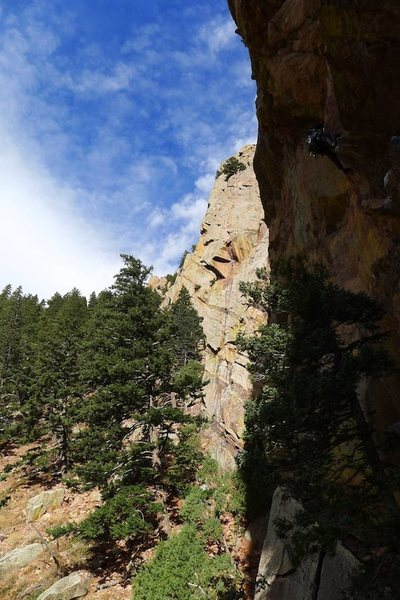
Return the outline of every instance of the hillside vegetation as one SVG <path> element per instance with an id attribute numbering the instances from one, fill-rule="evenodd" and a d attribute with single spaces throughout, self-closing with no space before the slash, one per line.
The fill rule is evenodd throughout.
<path id="1" fill-rule="evenodd" d="M 170 585 L 170 592 L 161 597 L 182 598 L 201 597 L 203 588 L 211 590 L 214 598 L 236 598 L 240 584 L 237 568 L 229 555 L 220 519 L 229 509 L 238 515 L 241 508 L 230 509 L 234 488 L 218 487 L 219 474 L 212 465 L 202 470 L 204 459 L 198 434 L 204 421 L 198 411 L 198 401 L 201 397 L 203 368 L 200 359 L 203 337 L 201 321 L 193 307 L 186 289 L 182 289 L 177 300 L 166 309 L 160 309 L 161 297 L 146 285 L 150 271 L 132 256 L 122 255 L 123 265 L 110 288 L 86 300 L 76 288 L 64 295 L 56 294 L 47 302 L 40 302 L 37 297 L 6 287 L 0 297 L 0 349 L 1 421 L 0 442 L 3 454 L 13 456 L 23 444 L 25 449 L 18 463 L 11 461 L 2 474 L 4 480 L 17 472 L 28 485 L 61 486 L 83 497 L 92 490 L 100 491 L 100 501 L 80 519 L 65 520 L 39 533 L 53 549 L 65 539 L 76 540 L 86 548 L 87 559 L 79 562 L 79 566 L 97 573 L 110 568 L 119 570 L 128 580 L 140 571 L 135 587 L 135 597 L 158 598 L 152 572 L 173 568 L 170 562 L 186 563 L 187 552 L 196 557 L 196 576 L 189 568 L 180 574 L 176 583 L 161 580 L 157 585 Z M 53 556 L 58 565 L 59 576 L 73 570 L 74 564 L 64 564 Z M 8 491 L 1 499 L 2 506 L 13 506 L 13 493 Z M 161 540 L 165 540 L 145 570 L 140 570 Z"/>

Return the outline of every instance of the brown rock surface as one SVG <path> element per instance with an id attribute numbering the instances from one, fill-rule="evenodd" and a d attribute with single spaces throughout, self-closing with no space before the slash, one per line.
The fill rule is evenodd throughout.
<path id="1" fill-rule="evenodd" d="M 228 0 L 238 31 L 249 50 L 253 77 L 257 83 L 257 112 L 259 123 L 259 135 L 254 164 L 270 237 L 269 258 L 301 254 L 326 264 L 339 285 L 354 291 L 365 291 L 385 306 L 384 330 L 391 331 L 388 346 L 395 361 L 400 358 L 400 199 L 396 180 L 392 186 L 388 185 L 390 177 L 395 178 L 395 169 L 391 161 L 389 139 L 400 132 L 400 3 L 395 0 L 289 0 Z M 399 379 L 394 376 L 366 386 L 362 404 L 376 430 L 392 430 L 400 420 Z M 341 546 L 336 557 L 323 559 L 318 598 L 340 598 L 342 585 L 347 584 L 356 559 Z M 337 156 L 347 171 L 342 171 L 324 155 L 316 159 L 309 156 L 305 142 L 306 131 L 320 123 L 338 137 Z M 273 583 L 260 597 L 272 598 L 274 586 L 285 585 L 286 576 Z M 297 597 L 292 589 L 280 589 L 277 596 L 282 600 Z M 308 574 L 313 581 L 315 572 L 310 567 Z M 315 593 L 299 597 L 306 598 L 316 597 Z M 272 550 L 279 553 L 278 543 Z"/>
<path id="2" fill-rule="evenodd" d="M 339 284 L 354 291 L 365 291 L 383 303 L 386 310 L 384 328 L 392 332 L 389 346 L 395 358 L 400 356 L 400 198 L 384 201 L 388 193 L 383 182 L 392 168 L 389 148 L 389 139 L 400 130 L 400 33 L 400 5 L 398 0 L 265 0 L 229 0 L 231 11 L 250 53 L 253 75 L 257 82 L 257 111 L 259 123 L 259 137 L 254 164 L 270 235 L 270 258 L 299 253 L 326 264 Z M 400 420 L 399 381 L 393 378 L 381 383 L 381 393 L 366 394 L 377 428 L 385 429 Z M 339 134 L 337 155 L 350 172 L 340 171 L 326 156 L 315 159 L 309 156 L 304 140 L 306 131 L 322 121 L 331 133 Z"/>
<path id="3" fill-rule="evenodd" d="M 246 357 L 237 350 L 236 338 L 239 331 L 254 331 L 263 317 L 258 311 L 249 307 L 239 290 L 240 281 L 253 281 L 256 277 L 256 269 L 267 266 L 268 246 L 268 232 L 263 219 L 263 212 L 257 183 L 252 166 L 255 146 L 247 146 L 235 156 L 247 167 L 228 179 L 222 174 L 217 177 L 209 201 L 208 209 L 202 224 L 200 238 L 193 254 L 188 254 L 175 282 L 166 294 L 165 304 L 176 299 L 182 286 L 188 288 L 195 307 L 202 318 L 206 339 L 205 362 L 205 378 L 210 382 L 206 385 L 204 402 L 206 414 L 212 418 L 212 427 L 206 434 L 207 443 L 215 457 L 222 466 L 229 468 L 234 466 L 233 456 L 240 445 L 243 428 L 243 402 L 250 396 L 252 387 L 246 367 Z"/>

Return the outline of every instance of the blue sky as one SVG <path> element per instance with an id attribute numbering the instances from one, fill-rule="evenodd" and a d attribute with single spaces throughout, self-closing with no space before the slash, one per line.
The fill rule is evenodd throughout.
<path id="1" fill-rule="evenodd" d="M 132 253 L 161 275 L 174 270 L 184 250 L 197 241 L 201 221 L 218 164 L 256 136 L 254 96 L 247 51 L 237 34 L 224 0 L 17 0 L 2 0 L 0 8 L 0 288 L 10 282 L 43 297 L 77 287 L 87 294 L 107 287 L 120 266 L 119 252 Z"/>

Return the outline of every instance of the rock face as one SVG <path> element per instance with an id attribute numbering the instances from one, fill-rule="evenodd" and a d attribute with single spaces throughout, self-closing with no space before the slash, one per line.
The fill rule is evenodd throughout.
<path id="1" fill-rule="evenodd" d="M 50 509 L 60 507 L 64 498 L 64 490 L 60 488 L 58 489 L 54 489 L 43 492 L 29 499 L 26 510 L 26 517 L 28 523 L 37 520 Z"/>
<path id="2" fill-rule="evenodd" d="M 386 311 L 384 329 L 393 332 L 390 344 L 395 359 L 400 355 L 400 199 L 395 193 L 390 202 L 384 201 L 390 191 L 387 184 L 395 172 L 389 144 L 391 137 L 400 131 L 400 80 L 398 76 L 400 65 L 400 3 L 395 0 L 264 0 L 228 0 L 241 35 L 250 52 L 253 76 L 257 82 L 257 112 L 259 123 L 259 136 L 254 164 L 270 236 L 270 258 L 300 253 L 326 264 L 341 285 L 355 291 L 364 291 L 384 304 Z M 307 129 L 323 122 L 327 130 L 338 135 L 337 156 L 348 171 L 341 171 L 326 155 L 315 159 L 309 155 L 304 139 Z M 400 420 L 399 381 L 392 378 L 383 383 L 378 406 L 372 405 L 376 427 L 385 429 Z"/>
<path id="3" fill-rule="evenodd" d="M 268 525 L 268 532 L 263 547 L 257 576 L 254 600 L 340 600 L 343 591 L 349 586 L 352 574 L 359 563 L 349 551 L 339 543 L 334 556 L 315 554 L 304 560 L 298 568 L 294 569 L 291 563 L 285 544 L 277 535 L 275 531 L 275 523 L 276 519 L 292 520 L 300 506 L 292 499 L 287 499 L 279 487 L 275 493 L 272 502 Z"/>
<path id="4" fill-rule="evenodd" d="M 285 544 L 276 534 L 274 520 L 284 518 L 290 521 L 299 509 L 299 505 L 292 499 L 285 499 L 282 490 L 278 488 L 274 495 L 269 516 L 268 529 L 262 552 L 257 576 L 254 600 L 277 600 L 285 598 L 292 600 L 302 600 L 315 598 L 316 581 L 319 564 L 319 555 L 314 555 L 303 562 L 299 568 L 293 569 Z"/>
<path id="5" fill-rule="evenodd" d="M 263 210 L 253 169 L 254 146 L 247 146 L 235 156 L 245 168 L 228 178 L 222 173 L 217 177 L 209 201 L 208 209 L 202 224 L 200 239 L 193 253 L 187 256 L 174 284 L 167 292 L 165 302 L 175 301 L 183 285 L 188 289 L 195 307 L 202 318 L 206 339 L 205 362 L 205 378 L 210 382 L 206 385 L 204 402 L 206 414 L 212 418 L 212 428 L 207 432 L 210 451 L 224 468 L 234 468 L 233 456 L 240 445 L 243 428 L 243 403 L 251 394 L 252 387 L 246 367 L 247 358 L 237 349 L 236 340 L 239 331 L 251 332 L 255 330 L 263 318 L 260 312 L 247 306 L 246 302 L 239 290 L 240 281 L 252 281 L 256 279 L 256 268 L 267 267 L 268 245 L 268 231 L 263 218 Z"/>
<path id="6" fill-rule="evenodd" d="M 400 78 L 400 3 L 396 0 L 289 0 L 228 0 L 238 31 L 249 50 L 253 77 L 257 83 L 257 108 L 259 135 L 254 164 L 270 237 L 269 255 L 271 259 L 299 253 L 325 264 L 341 286 L 354 291 L 364 291 L 382 303 L 386 311 L 382 329 L 390 332 L 388 348 L 396 362 L 400 359 L 400 202 L 399 169 L 393 154 L 393 136 L 400 134 Z M 296 575 L 283 575 L 275 567 L 277 579 L 256 598 L 299 598 L 340 599 L 340 589 L 347 581 L 355 560 L 344 548 L 339 547 L 336 558 L 323 558 L 319 565 L 320 581 L 318 590 L 298 596 L 292 588 L 273 592 Z M 362 405 L 377 431 L 395 431 L 400 421 L 399 378 L 392 376 L 366 387 Z M 344 168 L 339 168 L 327 156 L 311 157 L 305 143 L 306 131 L 321 124 L 337 138 L 336 157 Z M 270 564 L 264 554 L 260 575 L 270 576 Z M 273 542 L 269 530 L 266 551 L 276 543 L 275 552 L 279 552 L 279 542 Z M 309 576 L 314 581 L 314 566 L 310 565 Z"/>
<path id="7" fill-rule="evenodd" d="M 26 566 L 35 560 L 45 550 L 41 543 L 35 543 L 20 548 L 16 548 L 0 558 L 0 577 L 12 570 Z"/>
<path id="8" fill-rule="evenodd" d="M 326 556 L 323 558 L 317 600 L 336 600 L 342 598 L 342 592 L 348 588 L 351 582 L 351 578 L 355 570 L 360 564 L 351 553 L 339 543 L 336 549 L 335 556 Z"/>
<path id="9" fill-rule="evenodd" d="M 47 590 L 40 595 L 37 600 L 72 600 L 86 595 L 89 588 L 90 578 L 88 574 L 86 573 L 75 572 L 63 578 L 55 583 Z"/>

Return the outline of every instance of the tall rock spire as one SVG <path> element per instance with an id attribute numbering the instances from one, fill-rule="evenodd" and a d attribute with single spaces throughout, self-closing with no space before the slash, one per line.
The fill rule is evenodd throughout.
<path id="1" fill-rule="evenodd" d="M 210 452 L 224 468 L 233 468 L 234 456 L 241 443 L 243 428 L 244 401 L 251 396 L 252 386 L 246 367 L 247 359 L 237 348 L 236 339 L 238 331 L 253 332 L 264 318 L 260 311 L 248 306 L 239 289 L 240 281 L 255 281 L 257 268 L 267 267 L 268 247 L 268 231 L 263 219 L 264 213 L 253 168 L 254 146 L 248 144 L 237 154 L 233 163 L 239 170 L 230 176 L 227 160 L 220 167 L 201 228 L 200 237 L 193 253 L 187 255 L 175 282 L 167 292 L 165 303 L 175 301 L 183 285 L 188 289 L 195 307 L 202 318 L 206 338 L 205 361 L 205 378 L 208 382 L 205 388 L 204 409 L 212 424 L 205 435 Z"/>

